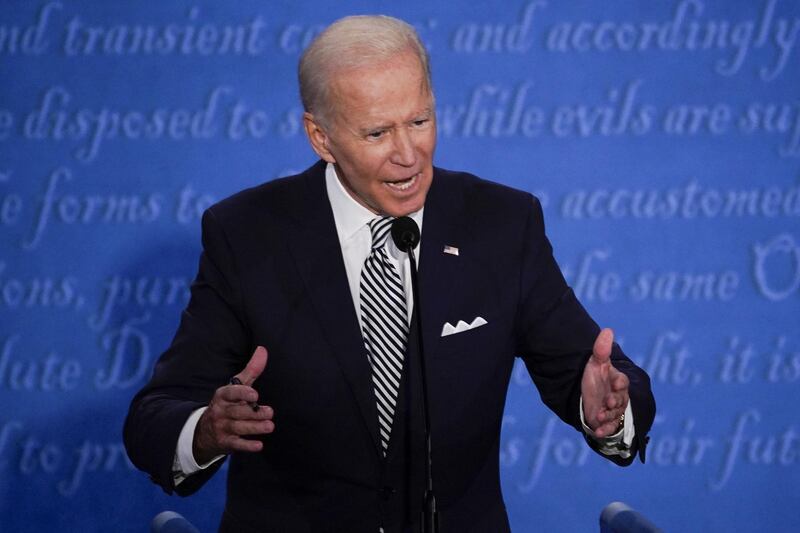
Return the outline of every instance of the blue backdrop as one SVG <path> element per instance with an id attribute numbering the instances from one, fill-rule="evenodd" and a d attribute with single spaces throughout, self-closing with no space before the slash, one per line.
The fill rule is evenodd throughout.
<path id="1" fill-rule="evenodd" d="M 243 188 L 304 168 L 315 160 L 301 130 L 295 71 L 300 51 L 323 26 L 345 14 L 384 12 L 413 22 L 431 51 L 439 129 L 437 165 L 472 172 L 540 195 L 557 258 L 576 292 L 600 324 L 614 327 L 625 350 L 650 373 L 659 407 L 646 464 L 622 470 L 598 458 L 544 408 L 523 369 L 515 370 L 507 405 L 501 458 L 504 493 L 514 531 L 591 531 L 604 504 L 623 499 L 669 531 L 800 530 L 800 433 L 796 406 L 800 368 L 800 4 L 791 0 L 544 1 L 428 2 L 216 2 L 208 0 L 159 2 L 1 1 L 0 6 L 0 513 L 1 531 L 144 531 L 153 514 L 167 508 L 184 513 L 205 531 L 215 530 L 222 505 L 225 475 L 219 475 L 190 500 L 168 497 L 129 464 L 121 444 L 121 426 L 128 404 L 172 336 L 195 272 L 199 250 L 199 218 L 205 206 Z"/>

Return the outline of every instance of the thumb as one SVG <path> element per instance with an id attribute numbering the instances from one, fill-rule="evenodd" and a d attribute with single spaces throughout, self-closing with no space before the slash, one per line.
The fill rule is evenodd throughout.
<path id="1" fill-rule="evenodd" d="M 266 367 L 268 356 L 267 350 L 262 346 L 258 346 L 253 353 L 245 368 L 236 376 L 244 385 L 251 386 L 256 379 L 260 376 Z"/>
<path id="2" fill-rule="evenodd" d="M 593 356 L 598 363 L 607 363 L 610 359 L 614 337 L 613 329 L 606 328 L 601 331 L 597 337 L 593 347 Z"/>

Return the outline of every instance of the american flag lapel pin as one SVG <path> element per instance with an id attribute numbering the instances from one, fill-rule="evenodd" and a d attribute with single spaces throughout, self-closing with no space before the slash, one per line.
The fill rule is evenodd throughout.
<path id="1" fill-rule="evenodd" d="M 448 245 L 445 245 L 443 251 L 444 253 L 456 256 L 460 255 L 459 254 L 459 249 L 456 247 Z"/>

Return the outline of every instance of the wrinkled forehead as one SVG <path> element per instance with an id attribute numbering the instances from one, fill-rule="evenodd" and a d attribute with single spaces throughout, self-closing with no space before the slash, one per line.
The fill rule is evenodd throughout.
<path id="1" fill-rule="evenodd" d="M 351 100 L 366 101 L 381 99 L 385 94 L 400 91 L 405 91 L 410 93 L 412 88 L 417 87 L 419 92 L 413 91 L 421 97 L 433 96 L 427 75 L 419 58 L 413 51 L 408 50 L 393 55 L 388 58 L 338 68 L 329 74 L 327 91 L 329 98 L 327 103 L 332 107 Z"/>
<path id="2" fill-rule="evenodd" d="M 418 74 L 427 84 L 428 77 L 421 59 L 412 46 L 409 45 L 389 55 L 377 54 L 369 48 L 356 47 L 346 53 L 345 57 L 329 65 L 327 77 L 329 82 L 335 78 L 348 76 L 362 72 L 370 72 L 401 68 L 408 68 L 411 64 Z"/>

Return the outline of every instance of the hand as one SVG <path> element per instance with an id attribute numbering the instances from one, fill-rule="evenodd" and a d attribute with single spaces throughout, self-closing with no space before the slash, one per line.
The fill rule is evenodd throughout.
<path id="1" fill-rule="evenodd" d="M 274 431 L 275 426 L 272 420 L 274 413 L 272 407 L 255 404 L 258 400 L 258 394 L 251 386 L 265 369 L 268 355 L 264 347 L 258 346 L 243 371 L 235 376 L 242 383 L 223 386 L 217 389 L 208 407 L 198 421 L 193 440 L 193 453 L 198 465 L 211 461 L 214 457 L 236 451 L 255 452 L 261 451 L 263 445 L 262 441 L 244 438 L 245 436 L 267 434 Z"/>
<path id="2" fill-rule="evenodd" d="M 597 438 L 603 438 L 618 432 L 620 428 L 620 418 L 624 413 L 629 400 L 629 380 L 625 374 L 615 369 L 611 363 L 610 358 L 614 335 L 611 329 L 606 328 L 601 331 L 594 344 L 592 355 L 585 366 L 581 384 L 581 388 L 584 416 L 587 425 L 592 428 Z"/>

